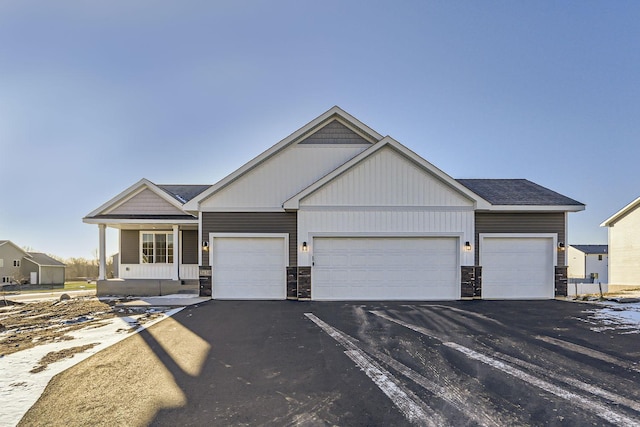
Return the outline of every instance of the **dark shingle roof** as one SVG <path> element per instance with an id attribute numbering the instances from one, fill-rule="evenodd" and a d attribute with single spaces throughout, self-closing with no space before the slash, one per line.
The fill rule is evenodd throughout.
<path id="1" fill-rule="evenodd" d="M 43 253 L 32 252 L 28 252 L 29 257 L 28 259 L 33 262 L 39 265 L 44 266 L 55 266 L 64 267 L 65 264 Z"/>
<path id="2" fill-rule="evenodd" d="M 584 204 L 534 183 L 525 179 L 458 179 L 457 181 L 493 205 L 512 205 L 535 206 L 580 206 Z"/>
<path id="3" fill-rule="evenodd" d="M 603 245 L 589 244 L 585 245 L 574 244 L 570 245 L 570 246 L 586 254 L 608 254 L 608 245 Z"/>
<path id="4" fill-rule="evenodd" d="M 156 185 L 160 188 L 169 194 L 181 203 L 183 204 L 187 202 L 211 186 L 207 185 Z"/>

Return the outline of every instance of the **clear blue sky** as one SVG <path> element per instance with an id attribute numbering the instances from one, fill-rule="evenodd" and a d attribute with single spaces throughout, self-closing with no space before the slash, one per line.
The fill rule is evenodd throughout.
<path id="1" fill-rule="evenodd" d="M 143 177 L 159 184 L 212 184 L 334 105 L 338 105 L 384 135 L 390 135 L 455 178 L 526 178 L 587 204 L 586 211 L 570 215 L 569 243 L 606 243 L 606 231 L 598 224 L 640 195 L 640 1 L 276 1 L 105 1 L 101 2 L 5 0 L 0 2 L 0 239 L 63 257 L 92 257 L 98 245 L 98 226 L 82 224 L 82 217 Z"/>

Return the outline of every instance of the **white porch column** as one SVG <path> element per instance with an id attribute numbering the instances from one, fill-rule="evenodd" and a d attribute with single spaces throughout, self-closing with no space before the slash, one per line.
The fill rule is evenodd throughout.
<path id="1" fill-rule="evenodd" d="M 173 269 L 172 280 L 179 280 L 179 274 L 180 256 L 181 248 L 179 240 L 179 229 L 178 225 L 173 225 Z"/>
<path id="2" fill-rule="evenodd" d="M 106 224 L 99 224 L 99 273 L 98 280 L 105 280 L 106 276 Z"/>

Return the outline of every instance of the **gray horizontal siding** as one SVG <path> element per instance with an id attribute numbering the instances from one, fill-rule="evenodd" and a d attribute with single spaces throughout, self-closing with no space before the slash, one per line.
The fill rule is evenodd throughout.
<path id="1" fill-rule="evenodd" d="M 140 251 L 139 246 L 139 230 L 121 230 L 120 241 L 120 260 L 122 264 L 138 264 Z"/>
<path id="2" fill-rule="evenodd" d="M 121 264 L 136 264 L 140 263 L 140 230 L 121 230 L 121 235 L 120 239 L 121 247 Z M 197 230 L 182 230 L 182 253 L 181 264 L 198 264 L 198 238 Z M 166 230 L 167 233 L 171 233 L 171 230 Z"/>
<path id="3" fill-rule="evenodd" d="M 202 239 L 208 241 L 209 237 L 209 233 L 289 233 L 289 266 L 297 266 L 297 214 L 285 212 L 202 212 Z M 203 254 L 203 264 L 207 266 L 209 262 L 207 254 Z"/>
<path id="4" fill-rule="evenodd" d="M 186 264 L 198 264 L 198 234 L 197 230 L 182 230 L 182 254 L 181 263 Z"/>
<path id="5" fill-rule="evenodd" d="M 564 242 L 566 247 L 565 230 L 565 215 L 562 211 L 558 213 L 475 213 L 476 242 L 479 242 L 479 233 L 557 233 L 559 242 Z M 564 260 L 565 256 L 563 251 L 558 251 L 558 266 L 565 266 Z M 476 245 L 476 264 L 478 263 L 479 257 L 479 245 Z"/>

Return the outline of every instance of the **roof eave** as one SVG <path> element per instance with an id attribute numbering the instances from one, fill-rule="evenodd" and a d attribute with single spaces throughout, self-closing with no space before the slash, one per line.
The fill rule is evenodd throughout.
<path id="1" fill-rule="evenodd" d="M 300 209 L 300 201 L 347 171 L 367 158 L 385 147 L 391 147 L 435 176 L 443 182 L 462 194 L 474 203 L 475 209 L 488 208 L 491 204 L 461 184 L 444 172 L 406 147 L 389 136 L 386 136 L 378 142 L 312 184 L 283 203 L 282 207 L 287 211 L 294 211 Z"/>
<path id="2" fill-rule="evenodd" d="M 384 137 L 336 105 L 323 114 L 317 117 L 265 151 L 216 183 L 186 203 L 183 207 L 184 210 L 193 212 L 200 210 L 200 203 L 208 198 L 240 177 L 296 141 L 307 132 L 321 124 L 325 121 L 336 115 L 369 134 L 375 139 L 379 140 Z"/>
<path id="3" fill-rule="evenodd" d="M 599 225 L 602 227 L 610 227 L 614 225 L 618 220 L 627 214 L 635 209 L 640 203 L 640 196 L 633 201 L 624 207 Z"/>
<path id="4" fill-rule="evenodd" d="M 533 211 L 538 212 L 577 212 L 585 210 L 585 205 L 491 205 L 486 210 L 491 211 L 499 211 L 506 212 L 510 211 L 521 212 Z M 477 209 L 480 210 L 484 210 L 486 209 Z"/>
<path id="5" fill-rule="evenodd" d="M 148 224 L 152 225 L 157 224 L 198 224 L 198 218 L 190 219 L 131 219 L 109 218 L 99 218 L 85 217 L 82 222 L 89 224 L 103 224 L 107 225 L 114 224 Z"/>

